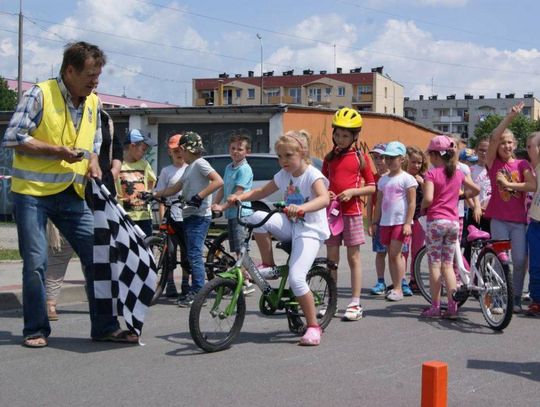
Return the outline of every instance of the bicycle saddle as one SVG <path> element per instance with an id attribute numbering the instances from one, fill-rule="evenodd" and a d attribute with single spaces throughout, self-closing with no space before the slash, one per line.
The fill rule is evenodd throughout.
<path id="1" fill-rule="evenodd" d="M 479 230 L 479 229 L 472 225 L 469 225 L 467 229 L 468 233 L 467 240 L 469 242 L 471 242 L 475 240 L 489 240 L 491 235 L 487 232 Z"/>

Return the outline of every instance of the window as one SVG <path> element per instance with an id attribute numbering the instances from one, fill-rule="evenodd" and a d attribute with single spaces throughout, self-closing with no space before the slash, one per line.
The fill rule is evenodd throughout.
<path id="1" fill-rule="evenodd" d="M 248 91 L 248 99 L 254 99 L 255 97 L 255 89 L 253 88 L 249 88 Z"/>
<path id="2" fill-rule="evenodd" d="M 388 96 L 388 90 L 386 86 L 384 89 L 384 97 L 387 98 Z"/>
<path id="3" fill-rule="evenodd" d="M 301 102 L 301 88 L 289 88 L 288 90 L 289 96 L 293 98 L 293 103 L 300 104 Z"/>
<path id="4" fill-rule="evenodd" d="M 241 98 L 242 90 L 243 89 L 236 89 L 236 98 Z"/>
<path id="5" fill-rule="evenodd" d="M 278 88 L 270 88 L 266 90 L 268 97 L 279 97 L 280 95 L 280 89 Z"/>
<path id="6" fill-rule="evenodd" d="M 338 96 L 342 97 L 345 96 L 345 87 L 341 86 L 339 87 L 338 88 Z"/>
<path id="7" fill-rule="evenodd" d="M 428 117 L 428 110 L 426 109 L 422 109 L 422 117 L 423 119 L 427 119 Z"/>
<path id="8" fill-rule="evenodd" d="M 311 101 L 319 101 L 320 103 L 321 99 L 322 89 L 320 88 L 309 88 L 309 98 L 313 100 Z"/>
<path id="9" fill-rule="evenodd" d="M 360 85 L 361 93 L 372 93 L 372 86 L 370 85 Z"/>
<path id="10" fill-rule="evenodd" d="M 326 96 L 330 96 L 331 94 L 332 89 L 331 87 L 327 87 L 326 89 L 325 87 L 325 94 Z"/>

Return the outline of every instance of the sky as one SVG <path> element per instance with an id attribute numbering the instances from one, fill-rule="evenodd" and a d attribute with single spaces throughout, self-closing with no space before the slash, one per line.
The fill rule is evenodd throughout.
<path id="1" fill-rule="evenodd" d="M 384 66 L 384 72 L 404 87 L 404 95 L 413 98 L 435 94 L 441 98 L 455 93 L 461 99 L 465 93 L 495 97 L 496 93 L 521 95 L 532 91 L 540 99 L 540 25 L 537 21 L 540 10 L 540 1 L 536 0 L 275 0 L 182 1 L 154 0 L 21 0 L 23 20 L 23 79 L 27 81 L 43 80 L 58 75 L 64 45 L 69 42 L 83 40 L 97 44 L 105 51 L 108 61 L 101 76 L 98 92 L 187 106 L 191 105 L 192 78 L 215 78 L 221 73 L 246 75 L 249 70 L 261 73 L 261 46 L 264 71 L 274 71 L 274 76 L 291 69 L 298 74 L 305 69 L 334 71 L 339 66 L 346 72 L 357 67 L 368 73 L 372 67 Z M 0 0 L 0 76 L 12 79 L 17 77 L 19 0 Z"/>

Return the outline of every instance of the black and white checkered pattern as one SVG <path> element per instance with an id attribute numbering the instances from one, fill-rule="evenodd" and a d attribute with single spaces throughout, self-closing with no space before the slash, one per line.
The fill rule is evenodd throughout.
<path id="1" fill-rule="evenodd" d="M 127 326 L 134 333 L 140 335 L 146 313 L 154 294 L 157 278 L 155 261 L 151 252 L 144 243 L 145 235 L 139 227 L 135 225 L 123 209 L 104 186 L 92 181 L 94 205 L 94 254 L 96 310 L 98 314 L 123 316 Z"/>

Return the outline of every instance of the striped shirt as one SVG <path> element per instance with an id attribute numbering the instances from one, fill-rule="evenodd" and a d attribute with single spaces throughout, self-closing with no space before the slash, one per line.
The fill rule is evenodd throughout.
<path id="1" fill-rule="evenodd" d="M 11 119 L 2 141 L 1 147 L 6 148 L 12 148 L 26 143 L 33 139 L 32 135 L 40 123 L 43 115 L 43 94 L 40 88 L 35 84 L 25 93 L 22 99 L 19 103 Z M 67 106 L 75 127 L 78 131 L 84 111 L 84 101 L 76 108 L 73 104 L 69 91 L 60 77 L 56 79 Z M 94 139 L 93 150 L 98 155 L 102 141 L 100 111 L 98 108 L 97 121 L 97 126 Z"/>

